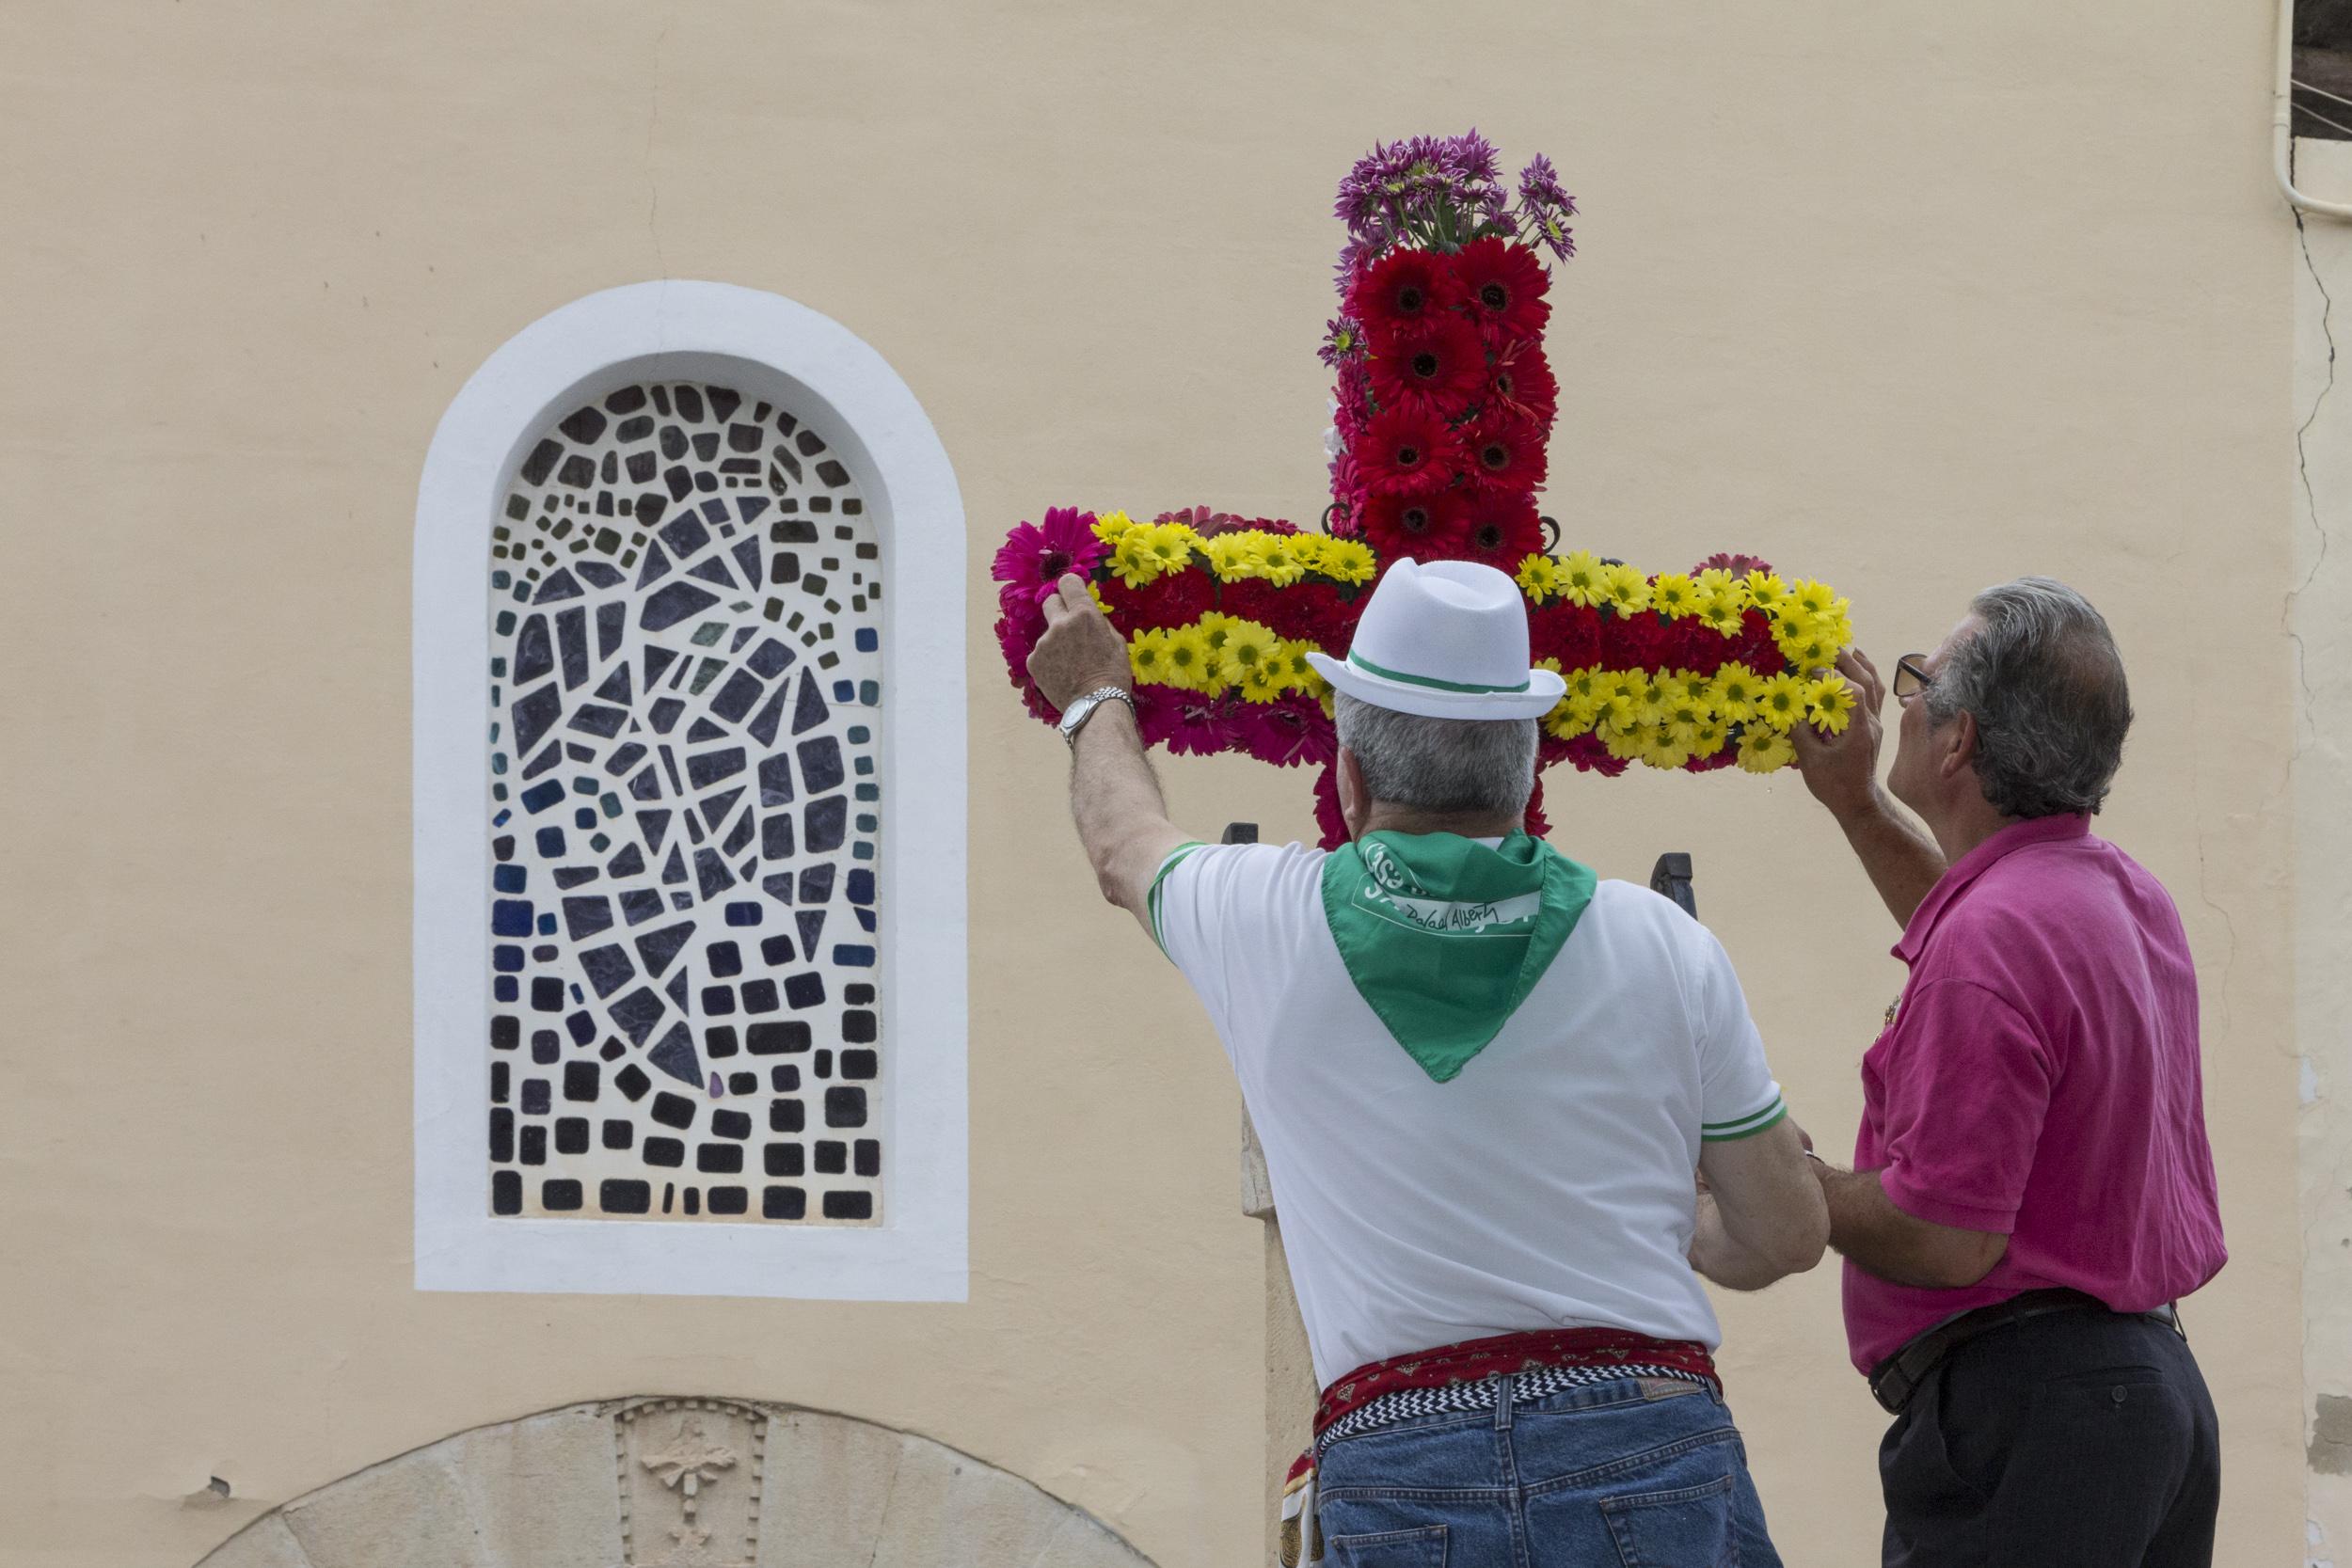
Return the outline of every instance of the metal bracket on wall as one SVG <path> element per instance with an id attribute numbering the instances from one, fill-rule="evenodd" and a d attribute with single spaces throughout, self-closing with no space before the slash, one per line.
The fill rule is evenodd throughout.
<path id="1" fill-rule="evenodd" d="M 1687 913 L 1696 918 L 1695 897 L 1692 886 L 1692 858 L 1687 852 L 1668 852 L 1660 856 L 1653 869 L 1649 882 L 1651 890 L 1673 900 Z"/>

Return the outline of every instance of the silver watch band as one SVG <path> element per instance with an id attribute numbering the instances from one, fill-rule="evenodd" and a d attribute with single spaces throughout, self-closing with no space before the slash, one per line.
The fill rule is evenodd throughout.
<path id="1" fill-rule="evenodd" d="M 1133 716 L 1136 711 L 1132 694 L 1123 689 L 1107 685 L 1089 692 L 1074 700 L 1065 714 L 1058 727 L 1066 741 L 1073 751 L 1078 734 L 1099 706 L 1108 700 L 1125 704 Z"/>

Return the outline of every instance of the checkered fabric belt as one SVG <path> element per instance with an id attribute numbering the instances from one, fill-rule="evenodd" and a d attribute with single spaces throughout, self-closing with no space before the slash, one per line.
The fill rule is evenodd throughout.
<path id="1" fill-rule="evenodd" d="M 1316 1435 L 1315 1451 L 1319 1457 L 1334 1442 L 1421 1416 L 1490 1410 L 1496 1405 L 1497 1379 L 1491 1377 L 1479 1382 L 1405 1389 L 1375 1398 L 1332 1422 Z M 1609 1366 L 1559 1366 L 1514 1376 L 1513 1403 L 1515 1407 L 1545 1399 L 1566 1388 L 1585 1386 L 1624 1378 L 1672 1379 L 1712 1387 L 1712 1380 L 1679 1367 L 1633 1363 Z"/>

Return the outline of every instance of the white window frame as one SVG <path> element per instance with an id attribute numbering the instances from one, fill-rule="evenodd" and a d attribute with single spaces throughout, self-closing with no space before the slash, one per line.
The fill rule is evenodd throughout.
<path id="1" fill-rule="evenodd" d="M 443 417 L 427 455 L 419 494 L 413 581 L 415 1286 L 421 1291 L 566 1291 L 961 1302 L 968 1296 L 965 519 L 946 450 L 912 392 L 880 355 L 835 321 L 775 294 L 715 282 L 663 280 L 602 291 L 547 315 L 506 342 L 472 375 Z M 522 460 L 548 425 L 577 404 L 635 381 L 712 380 L 788 410 L 818 434 L 853 473 L 879 538 L 887 593 L 879 608 L 886 683 L 879 718 L 884 792 L 878 879 L 883 1040 L 890 1058 L 883 1224 L 878 1227 L 492 1216 L 487 1150 L 491 860 L 488 798 L 490 534 Z"/>

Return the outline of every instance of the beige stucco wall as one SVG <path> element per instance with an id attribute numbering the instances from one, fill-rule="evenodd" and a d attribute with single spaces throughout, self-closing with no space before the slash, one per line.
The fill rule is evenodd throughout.
<path id="1" fill-rule="evenodd" d="M 2108 611 L 2131 663 L 2140 721 L 2105 831 L 2173 889 L 2202 967 L 2209 1102 L 2234 1261 L 2188 1313 L 2230 1442 L 2221 1561 L 2290 1562 L 2303 1536 L 2289 839 L 2290 226 L 2264 182 L 2268 8 L 2009 1 L 1967 7 L 1293 6 L 449 5 L 328 8 L 184 3 L 1 8 L 0 541 L 8 601 L 5 1041 L 0 1563 L 186 1564 L 257 1509 L 484 1421 L 639 1390 L 723 1393 L 839 1410 L 949 1443 L 1090 1510 L 1164 1565 L 1249 1561 L 1262 1543 L 1263 1243 L 1234 1203 L 1235 1090 L 1175 974 L 1093 896 L 1058 810 L 1060 749 L 1022 716 L 993 667 L 984 580 L 972 583 L 972 1279 L 960 1307 L 416 1293 L 410 1287 L 407 603 L 413 488 L 435 420 L 473 367 L 527 322 L 592 290 L 661 275 L 723 279 L 791 295 L 864 335 L 923 398 L 960 471 L 977 545 L 1050 501 L 1316 513 L 1332 183 L 1373 137 L 1479 124 L 1514 157 L 1550 151 L 1586 209 L 1549 341 L 1565 385 L 1549 503 L 1572 537 L 1659 570 L 1737 546 L 1837 582 L 1871 651 L 1929 646 L 1975 586 L 2033 569 L 2067 578 Z M 1840 1145 L 1858 1113 L 1854 1061 L 1899 978 L 1883 916 L 1799 785 L 1721 776 L 1553 782 L 1558 842 L 1609 874 L 1640 878 L 1661 848 L 1694 853 L 1702 911 L 1733 952 L 1800 1118 Z M 1726 1308 L 1726 1367 L 1766 1500 L 1793 1562 L 1873 1561 L 1877 1411 L 1845 1364 L 1831 1269 Z M 1168 769 L 1182 818 L 1307 832 L 1306 781 L 1233 760 Z M 215 1474 L 251 1503 L 182 1508 Z"/>

